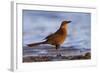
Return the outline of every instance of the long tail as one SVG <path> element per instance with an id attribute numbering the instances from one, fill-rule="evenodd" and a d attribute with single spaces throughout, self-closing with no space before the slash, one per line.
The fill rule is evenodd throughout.
<path id="1" fill-rule="evenodd" d="M 36 46 L 42 44 L 46 44 L 46 41 L 42 42 L 35 43 L 29 44 L 26 45 L 30 47 Z"/>

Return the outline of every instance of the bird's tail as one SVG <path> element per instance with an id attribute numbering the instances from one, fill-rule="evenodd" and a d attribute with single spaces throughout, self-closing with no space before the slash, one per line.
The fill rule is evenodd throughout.
<path id="1" fill-rule="evenodd" d="M 46 41 L 41 42 L 28 44 L 26 45 L 30 47 L 36 46 L 42 44 L 46 44 Z"/>

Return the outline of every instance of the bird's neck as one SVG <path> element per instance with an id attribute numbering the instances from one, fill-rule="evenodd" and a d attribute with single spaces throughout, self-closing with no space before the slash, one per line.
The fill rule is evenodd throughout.
<path id="1" fill-rule="evenodd" d="M 60 30 L 67 31 L 68 26 L 66 24 L 65 26 L 61 26 L 60 29 Z"/>
<path id="2" fill-rule="evenodd" d="M 59 31 L 60 34 L 65 35 L 67 34 L 67 27 L 63 27 L 65 28 L 60 28 Z"/>
<path id="3" fill-rule="evenodd" d="M 67 32 L 67 28 L 61 28 L 61 29 L 63 33 Z"/>

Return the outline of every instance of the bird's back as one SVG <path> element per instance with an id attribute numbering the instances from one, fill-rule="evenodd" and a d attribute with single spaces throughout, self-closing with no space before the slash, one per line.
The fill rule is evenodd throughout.
<path id="1" fill-rule="evenodd" d="M 47 41 L 47 43 L 54 45 L 58 44 L 62 44 L 64 41 L 66 37 L 67 33 L 66 29 L 61 29 L 57 30 L 54 34 L 52 34 L 46 37 Z"/>

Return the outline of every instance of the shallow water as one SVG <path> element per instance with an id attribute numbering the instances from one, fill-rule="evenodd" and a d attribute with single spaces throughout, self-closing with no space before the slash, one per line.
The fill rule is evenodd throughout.
<path id="1" fill-rule="evenodd" d="M 43 46 L 45 45 L 41 45 L 39 46 L 34 47 L 30 47 L 24 46 L 23 49 L 23 62 L 35 62 L 50 61 L 59 61 L 68 60 L 72 60 L 77 59 L 75 60 L 86 59 L 90 59 L 90 56 L 87 58 L 85 58 L 85 54 L 88 53 L 89 53 L 89 56 L 91 52 L 90 53 L 90 49 L 86 49 L 82 50 L 72 47 L 60 47 L 59 50 L 56 50 L 55 47 L 49 46 L 47 45 Z"/>
<path id="2" fill-rule="evenodd" d="M 62 47 L 57 50 L 56 51 L 55 47 L 50 46 L 46 46 L 40 45 L 42 46 L 30 47 L 25 46 L 27 47 L 24 46 L 23 49 L 23 54 L 24 58 L 26 56 L 56 56 L 58 53 L 62 55 L 63 56 L 74 56 L 72 55 L 76 56 L 74 55 L 80 55 L 81 53 L 81 55 L 87 52 L 90 52 L 90 49 L 81 50 L 73 47 Z"/>

